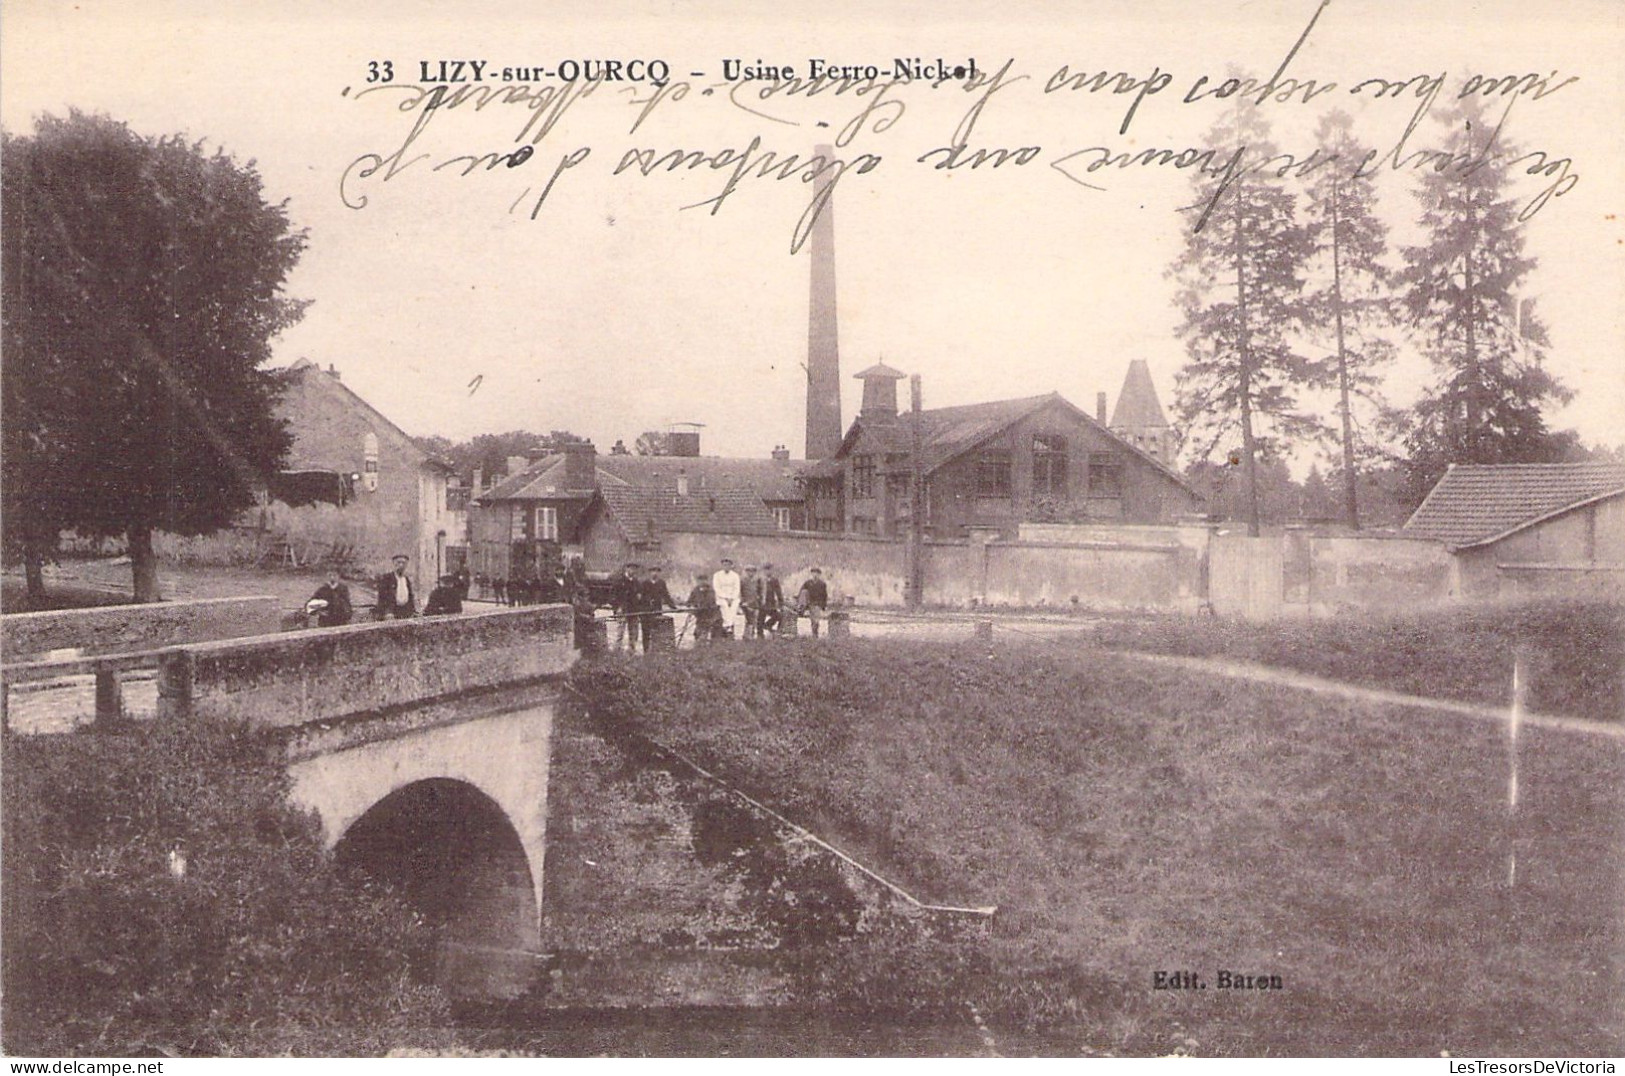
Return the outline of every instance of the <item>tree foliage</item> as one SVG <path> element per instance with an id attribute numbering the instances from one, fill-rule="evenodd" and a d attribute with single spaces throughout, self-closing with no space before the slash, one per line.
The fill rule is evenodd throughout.
<path id="1" fill-rule="evenodd" d="M 420 447 L 449 461 L 465 482 L 472 482 L 473 473 L 477 468 L 486 479 L 506 473 L 507 459 L 517 456 L 533 458 L 561 451 L 564 444 L 585 442 L 588 438 L 563 430 L 554 430 L 546 435 L 517 430 L 494 434 L 480 434 L 467 441 L 454 442 L 444 437 L 434 436 L 417 438 Z"/>
<path id="2" fill-rule="evenodd" d="M 634 447 L 635 454 L 641 456 L 667 456 L 672 454 L 670 433 L 663 431 L 645 431 L 637 437 Z"/>
<path id="3" fill-rule="evenodd" d="M 1432 363 L 1437 378 L 1405 424 L 1414 489 L 1426 492 L 1451 463 L 1487 464 L 1554 461 L 1575 448 L 1573 435 L 1550 432 L 1541 413 L 1545 404 L 1569 400 L 1571 393 L 1541 365 L 1549 336 L 1531 301 L 1519 291 L 1537 262 L 1527 254 L 1517 208 L 1509 193 L 1508 161 L 1517 155 L 1507 145 L 1498 124 L 1506 117 L 1489 115 L 1480 99 L 1469 96 L 1443 114 L 1449 161 L 1423 174 L 1417 192 L 1426 241 L 1403 251 L 1406 265 L 1400 276 L 1403 304 L 1411 326 Z"/>
<path id="4" fill-rule="evenodd" d="M 1311 238 L 1296 218 L 1295 196 L 1276 172 L 1252 166 L 1275 155 L 1263 117 L 1239 98 L 1233 116 L 1213 130 L 1208 145 L 1242 151 L 1244 166 L 1218 177 L 1199 176 L 1194 211 L 1207 212 L 1206 219 L 1189 233 L 1185 248 L 1169 272 L 1178 282 L 1177 303 L 1183 317 L 1177 333 L 1184 339 L 1189 360 L 1176 380 L 1176 408 L 1187 446 L 1195 444 L 1194 459 L 1205 459 L 1240 438 L 1240 461 L 1249 493 L 1246 514 L 1251 532 L 1257 534 L 1260 523 L 1257 466 L 1268 439 L 1288 440 L 1318 427 L 1298 409 L 1297 391 L 1321 376 L 1317 366 L 1298 352 L 1293 332 L 1304 317 L 1303 294 Z"/>
<path id="5" fill-rule="evenodd" d="M 299 318 L 304 305 L 283 295 L 283 282 L 306 244 L 305 233 L 291 229 L 285 205 L 267 205 L 256 168 L 177 136 L 144 138 L 113 119 L 74 112 L 65 119 L 43 116 L 30 136 L 5 135 L 0 170 L 5 226 L 3 239 L 4 447 L 6 515 L 28 543 L 52 542 L 65 526 L 89 535 L 124 535 L 129 539 L 138 601 L 158 597 L 150 532 L 203 533 L 226 525 L 236 511 L 253 503 L 253 490 L 280 466 L 291 439 L 273 413 L 277 383 L 264 365 L 274 336 Z"/>

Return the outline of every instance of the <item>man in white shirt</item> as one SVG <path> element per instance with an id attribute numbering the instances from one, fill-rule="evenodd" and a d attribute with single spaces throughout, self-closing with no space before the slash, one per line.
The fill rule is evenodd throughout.
<path id="1" fill-rule="evenodd" d="M 741 576 L 734 570 L 732 559 L 724 557 L 721 561 L 721 568 L 712 576 L 712 586 L 719 609 L 722 628 L 729 637 L 738 638 L 742 622 L 741 599 Z"/>
<path id="2" fill-rule="evenodd" d="M 374 615 L 377 620 L 410 618 L 416 615 L 415 593 L 407 573 L 408 557 L 398 553 L 393 559 L 394 571 L 379 577 Z"/>

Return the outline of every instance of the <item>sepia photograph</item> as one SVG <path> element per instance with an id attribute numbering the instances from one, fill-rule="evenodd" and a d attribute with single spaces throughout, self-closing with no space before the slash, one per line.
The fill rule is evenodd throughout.
<path id="1" fill-rule="evenodd" d="M 1625 13 L 1614 0 L 1185 0 L 706 2 L 8 0 L 0 17 L 0 1052 L 41 1072 L 157 1073 L 188 1058 L 1410 1058 L 1453 1072 L 1613 1072 L 1625 1051 L 1625 134 Z"/>

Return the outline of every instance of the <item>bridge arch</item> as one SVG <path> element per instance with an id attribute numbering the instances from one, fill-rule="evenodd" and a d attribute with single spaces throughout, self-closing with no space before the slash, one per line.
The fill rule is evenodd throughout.
<path id="1" fill-rule="evenodd" d="M 415 780 L 389 793 L 348 826 L 334 848 L 339 865 L 355 868 L 396 888 L 437 932 L 435 978 L 456 995 L 512 994 L 526 984 L 508 981 L 525 970 L 525 954 L 533 953 L 537 944 L 537 901 L 526 851 L 516 828 L 496 801 L 470 782 L 447 777 Z"/>

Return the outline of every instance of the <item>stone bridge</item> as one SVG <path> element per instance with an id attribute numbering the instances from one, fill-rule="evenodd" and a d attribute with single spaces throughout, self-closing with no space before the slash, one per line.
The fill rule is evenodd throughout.
<path id="1" fill-rule="evenodd" d="M 293 801 L 314 810 L 337 857 L 397 886 L 439 931 L 437 978 L 456 996 L 512 996 L 530 984 L 537 968 L 551 736 L 560 678 L 573 662 L 570 609 L 565 606 L 540 606 L 455 617 L 357 625 L 177 646 L 159 654 L 158 719 L 238 720 L 265 732 L 287 756 Z"/>

